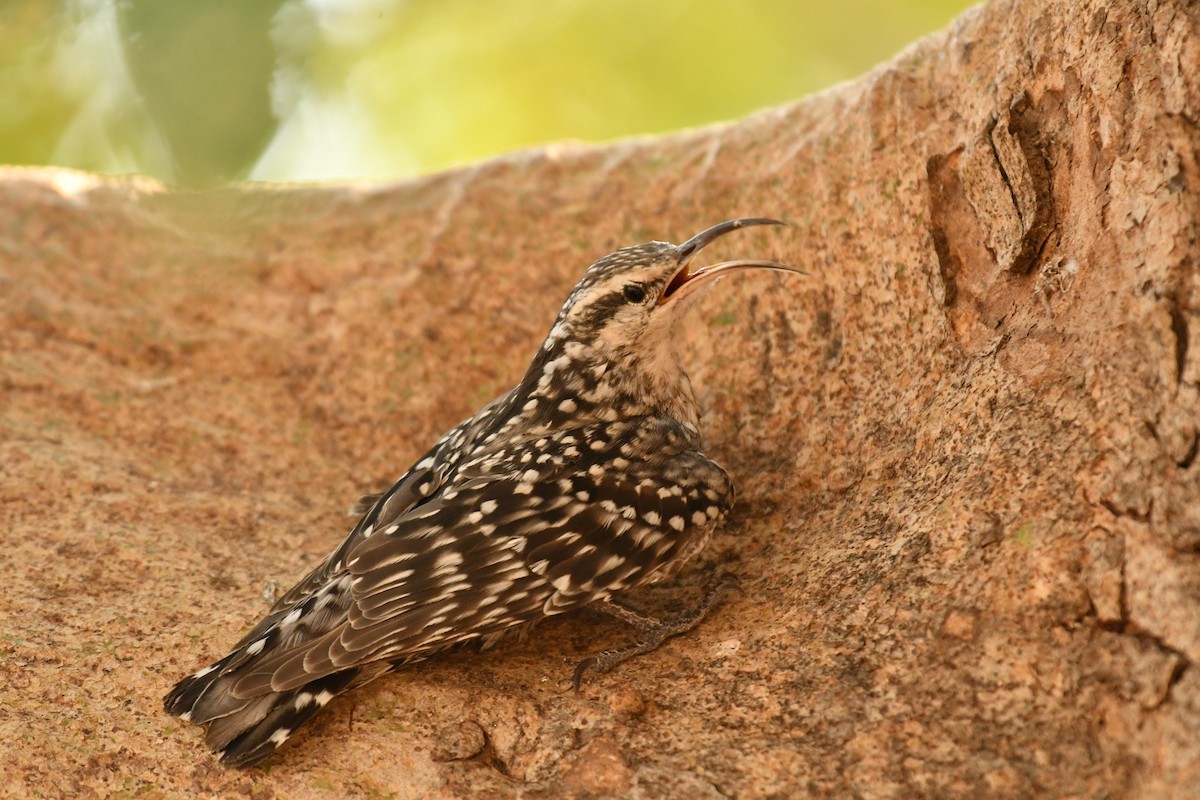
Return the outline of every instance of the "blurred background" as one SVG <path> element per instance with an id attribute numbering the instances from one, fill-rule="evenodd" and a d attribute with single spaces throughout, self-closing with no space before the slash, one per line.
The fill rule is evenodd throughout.
<path id="1" fill-rule="evenodd" d="M 943 27 L 969 4 L 961 0 L 854 0 L 814 3 L 786 0 L 208 0 L 0 0 L 0 163 L 59 165 L 108 173 L 140 173 L 185 186 L 210 186 L 245 178 L 274 181 L 396 178 L 422 173 L 553 140 L 602 141 L 634 134 L 663 132 L 738 117 L 854 77 L 926 34 Z"/>

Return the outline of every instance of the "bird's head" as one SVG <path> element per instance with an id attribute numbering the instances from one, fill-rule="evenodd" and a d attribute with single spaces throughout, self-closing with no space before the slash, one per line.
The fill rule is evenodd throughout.
<path id="1" fill-rule="evenodd" d="M 659 241 L 623 248 L 594 263 L 571 292 L 524 383 L 533 409 L 553 423 L 579 416 L 604 420 L 649 413 L 667 413 L 694 424 L 696 415 L 694 395 L 676 353 L 676 326 L 701 289 L 733 271 L 754 269 L 804 273 L 779 262 L 754 259 L 738 259 L 695 267 L 696 254 L 716 239 L 743 227 L 786 224 L 774 219 L 750 218 L 727 221 L 705 230 L 679 246 Z"/>

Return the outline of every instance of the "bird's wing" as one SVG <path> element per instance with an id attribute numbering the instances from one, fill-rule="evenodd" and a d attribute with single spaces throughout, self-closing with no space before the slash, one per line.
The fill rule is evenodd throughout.
<path id="1" fill-rule="evenodd" d="M 448 431 L 383 494 L 361 496 L 358 502 L 362 516 L 340 545 L 274 603 L 270 611 L 234 646 L 236 650 L 258 639 L 296 606 L 336 580 L 337 576 L 345 571 L 345 555 L 362 540 L 381 527 L 385 527 L 428 500 L 440 490 L 465 454 L 471 450 L 509 398 L 510 392 L 497 398 L 474 415 Z"/>
<path id="2" fill-rule="evenodd" d="M 264 636 L 264 644 L 248 643 L 258 656 L 239 666 L 234 693 L 241 697 L 296 688 L 322 676 L 371 661 L 411 659 L 584 605 L 646 582 L 681 553 L 696 534 L 715 523 L 733 499 L 726 473 L 696 451 L 665 443 L 636 459 L 628 445 L 642 433 L 628 425 L 596 447 L 562 444 L 562 438 L 583 442 L 586 436 L 568 431 L 507 449 L 494 463 L 515 459 L 524 469 L 495 471 L 457 483 L 395 521 L 358 540 L 345 556 L 344 590 L 335 596 L 317 593 L 304 602 L 312 611 L 345 616 L 331 629 L 310 628 L 308 637 L 292 633 L 307 625 L 309 611 L 300 605 Z"/>

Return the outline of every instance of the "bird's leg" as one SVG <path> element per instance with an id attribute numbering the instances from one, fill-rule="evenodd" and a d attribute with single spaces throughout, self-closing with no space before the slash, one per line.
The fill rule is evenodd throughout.
<path id="1" fill-rule="evenodd" d="M 590 668 L 604 674 L 632 657 L 653 651 L 668 639 L 691 630 L 703 620 L 708 612 L 719 604 L 725 591 L 731 589 L 743 592 L 735 576 L 728 573 L 720 573 L 711 580 L 698 606 L 692 610 L 671 619 L 662 620 L 639 612 L 610 599 L 593 603 L 589 607 L 633 626 L 640 634 L 636 642 L 626 647 L 604 651 L 581 661 L 575 671 L 572 683 L 574 691 L 578 693 L 583 675 Z"/>

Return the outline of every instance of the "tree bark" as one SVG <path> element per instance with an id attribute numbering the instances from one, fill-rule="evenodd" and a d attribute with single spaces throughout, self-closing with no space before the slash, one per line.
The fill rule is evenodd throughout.
<path id="1" fill-rule="evenodd" d="M 0 599 L 0 764 L 16 796 L 94 794 L 481 797 L 1200 797 L 1200 285 L 1200 5 L 1179 0 L 1139 2 L 995 1 L 856 82 L 725 127 L 601 147 L 555 146 L 412 182 L 370 187 L 243 187 L 205 194 L 54 170 L 6 170 L 0 189 L 0 473 L 5 593 Z M 774 215 L 793 221 L 792 232 L 752 231 L 722 245 L 737 256 L 771 257 L 808 268 L 809 278 L 750 277 L 725 282 L 694 311 L 684 347 L 703 405 L 708 450 L 741 484 L 738 509 L 681 580 L 635 598 L 652 611 L 686 607 L 713 569 L 735 570 L 746 588 L 694 632 L 587 684 L 578 698 L 566 689 L 574 664 L 590 652 L 627 643 L 630 632 L 584 612 L 546 622 L 525 642 L 442 658 L 383 679 L 330 709 L 263 772 L 218 769 L 192 729 L 162 714 L 159 698 L 179 676 L 210 662 L 348 530 L 342 511 L 360 493 L 386 487 L 438 434 L 517 380 L 571 285 L 591 261 L 619 246 L 656 238 L 677 241 L 723 218 Z"/>

